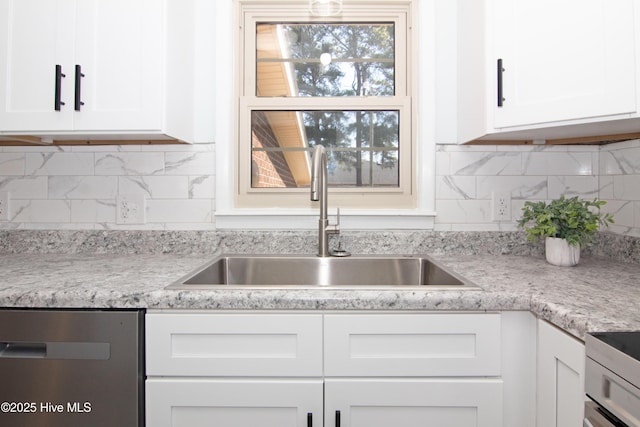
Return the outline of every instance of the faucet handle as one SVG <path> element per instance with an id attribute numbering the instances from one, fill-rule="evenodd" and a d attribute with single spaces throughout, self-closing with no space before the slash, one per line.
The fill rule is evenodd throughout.
<path id="1" fill-rule="evenodd" d="M 341 209 L 337 208 L 336 223 L 332 224 L 330 219 L 327 219 L 326 230 L 328 233 L 333 234 L 339 234 L 340 232 L 340 210 Z"/>

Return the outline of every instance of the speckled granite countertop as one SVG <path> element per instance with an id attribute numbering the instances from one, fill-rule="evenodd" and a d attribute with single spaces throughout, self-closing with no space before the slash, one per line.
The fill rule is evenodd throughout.
<path id="1" fill-rule="evenodd" d="M 607 330 L 640 330 L 640 264 L 620 263 L 596 257 L 583 257 L 580 265 L 571 269 L 551 266 L 538 256 L 490 255 L 438 255 L 432 257 L 455 272 L 481 287 L 480 291 L 430 291 L 426 288 L 415 290 L 237 290 L 187 291 L 165 290 L 166 286 L 212 258 L 204 255 L 91 255 L 66 254 L 22 254 L 0 255 L 0 307 L 61 307 L 184 309 L 195 309 L 336 310 L 527 310 L 582 338 L 586 331 Z"/>

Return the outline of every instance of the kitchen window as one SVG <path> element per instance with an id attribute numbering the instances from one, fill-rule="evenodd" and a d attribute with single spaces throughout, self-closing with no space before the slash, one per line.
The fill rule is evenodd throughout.
<path id="1" fill-rule="evenodd" d="M 412 69 L 411 0 L 392 0 L 367 4 L 345 0 L 342 13 L 336 17 L 310 16 L 307 0 L 276 3 L 258 0 L 240 1 L 239 94 L 236 146 L 235 206 L 243 208 L 282 207 L 289 208 L 310 207 L 309 190 L 311 154 L 315 145 L 324 145 L 327 150 L 331 207 L 395 209 L 411 209 L 416 207 L 415 111 L 412 100 Z"/>

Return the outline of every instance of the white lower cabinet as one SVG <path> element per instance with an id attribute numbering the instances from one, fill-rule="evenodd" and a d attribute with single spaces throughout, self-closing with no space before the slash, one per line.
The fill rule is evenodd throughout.
<path id="1" fill-rule="evenodd" d="M 501 317 L 498 313 L 486 314 L 463 313 L 459 314 L 334 314 L 326 315 L 324 321 L 324 375 L 332 377 L 355 376 L 378 377 L 451 377 L 500 376 L 501 364 L 500 342 Z"/>
<path id="2" fill-rule="evenodd" d="M 172 378 L 153 378 L 147 380 L 146 388 L 147 400 L 146 425 L 160 427 L 248 427 L 252 426 L 269 427 L 323 427 L 323 408 L 322 404 L 323 390 L 322 379 L 298 380 L 272 379 L 256 379 Z"/>
<path id="3" fill-rule="evenodd" d="M 268 314 L 237 313 L 233 314 L 183 313 L 148 313 L 146 320 L 146 426 L 151 427 L 242 427 L 246 426 L 277 427 L 323 427 L 322 334 L 322 315 Z"/>
<path id="4" fill-rule="evenodd" d="M 523 329 L 502 326 L 501 313 L 263 313 L 152 312 L 147 313 L 146 332 L 147 346 L 146 427 L 239 427 L 243 426 L 314 427 L 511 427 L 506 423 L 514 423 L 521 427 L 533 427 L 528 414 L 523 417 L 506 408 L 519 408 L 519 412 L 526 412 L 532 391 L 528 377 L 532 370 L 508 362 L 503 376 L 502 354 L 512 354 L 522 344 L 517 338 Z"/>
<path id="5" fill-rule="evenodd" d="M 462 313 L 458 314 L 328 314 L 324 320 L 325 427 L 410 427 L 415 426 L 486 427 L 502 425 L 501 333 L 501 315 Z"/>
<path id="6" fill-rule="evenodd" d="M 195 377 L 322 377 L 322 361 L 323 315 L 271 314 L 238 313 L 234 314 L 211 314 L 201 312 L 197 313 L 164 313 L 146 314 L 146 370 L 148 376 Z"/>
<path id="7" fill-rule="evenodd" d="M 406 427 L 429 426 L 465 427 L 502 426 L 502 383 L 499 379 L 333 379 L 325 379 L 325 427 Z"/>
<path id="8" fill-rule="evenodd" d="M 581 427 L 583 423 L 583 416 L 585 395 L 584 386 L 585 358 L 585 350 L 584 343 L 576 338 L 562 331 L 545 321 L 539 319 L 538 324 L 537 396 L 537 427 Z"/>

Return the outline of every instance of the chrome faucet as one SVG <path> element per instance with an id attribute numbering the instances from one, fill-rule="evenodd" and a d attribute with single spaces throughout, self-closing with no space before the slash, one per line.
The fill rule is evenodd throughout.
<path id="1" fill-rule="evenodd" d="M 311 196 L 310 194 L 311 201 L 320 201 L 320 210 L 318 242 L 318 251 L 317 256 L 322 257 L 327 257 L 331 256 L 329 249 L 329 234 L 340 234 L 339 219 L 339 209 L 336 224 L 330 224 L 328 219 L 327 162 L 326 152 L 324 146 L 320 145 L 315 145 L 313 153 L 311 176 Z"/>

